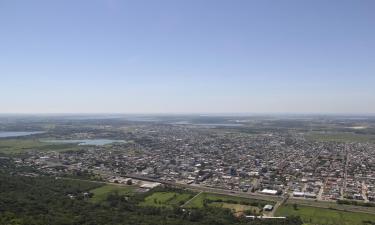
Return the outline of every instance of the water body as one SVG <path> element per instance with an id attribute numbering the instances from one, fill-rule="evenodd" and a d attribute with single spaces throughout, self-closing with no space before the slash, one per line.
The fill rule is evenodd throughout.
<path id="1" fill-rule="evenodd" d="M 171 124 L 182 125 L 192 125 L 197 126 L 214 127 L 237 127 L 244 126 L 243 124 L 239 123 L 194 123 L 187 121 L 179 121 Z"/>
<path id="2" fill-rule="evenodd" d="M 43 131 L 39 131 L 25 132 L 14 132 L 4 131 L 0 131 L 0 138 L 17 137 L 32 135 L 37 134 L 44 133 Z"/>
<path id="3" fill-rule="evenodd" d="M 79 140 L 41 140 L 42 142 L 51 143 L 69 144 L 88 145 L 92 145 L 101 146 L 114 143 L 125 143 L 125 141 L 121 140 L 100 139 L 81 139 Z"/>
<path id="4" fill-rule="evenodd" d="M 191 125 L 204 126 L 208 126 L 223 127 L 238 127 L 243 126 L 243 124 L 239 124 L 227 123 L 199 123 L 197 124 L 193 124 Z"/>

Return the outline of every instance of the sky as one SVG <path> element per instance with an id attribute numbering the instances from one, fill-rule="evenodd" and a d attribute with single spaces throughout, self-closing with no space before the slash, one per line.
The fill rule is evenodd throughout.
<path id="1" fill-rule="evenodd" d="M 375 113 L 375 1 L 371 0 L 272 0 L 133 0 L 44 0 L 0 0 L 0 113 L 327 113 L 356 114 Z"/>

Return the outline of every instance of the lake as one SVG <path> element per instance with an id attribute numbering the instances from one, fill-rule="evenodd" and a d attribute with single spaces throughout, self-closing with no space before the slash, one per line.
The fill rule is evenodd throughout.
<path id="1" fill-rule="evenodd" d="M 77 143 L 75 144 L 82 145 L 92 145 L 101 146 L 114 143 L 125 143 L 125 141 L 121 140 L 100 139 L 81 139 L 79 140 L 41 140 L 41 142 L 53 143 L 72 144 Z"/>
<path id="2" fill-rule="evenodd" d="M 0 131 L 0 138 L 17 137 L 32 135 L 36 134 L 45 133 L 42 131 L 36 131 L 28 132 L 24 131 L 26 132 L 6 131 Z"/>

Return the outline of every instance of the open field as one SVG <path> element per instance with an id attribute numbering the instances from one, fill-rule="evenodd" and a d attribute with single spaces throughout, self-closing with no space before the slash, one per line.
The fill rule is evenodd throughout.
<path id="1" fill-rule="evenodd" d="M 339 224 L 342 225 L 360 225 L 367 224 L 363 222 L 370 221 L 375 223 L 375 215 L 363 213 L 342 211 L 331 209 L 326 209 L 297 205 L 297 210 L 294 209 L 293 205 L 289 204 L 280 207 L 276 212 L 276 216 L 288 216 L 293 215 L 300 216 L 305 224 L 333 225 Z"/>
<path id="2" fill-rule="evenodd" d="M 145 200 L 139 205 L 144 206 L 163 207 L 178 206 L 182 205 L 191 198 L 193 197 L 193 194 L 186 193 L 166 192 L 156 192 L 151 195 L 146 197 Z"/>
<path id="3" fill-rule="evenodd" d="M 356 134 L 354 133 L 323 133 L 311 132 L 306 135 L 306 139 L 313 141 L 330 142 L 370 142 L 374 143 L 375 141 L 375 135 Z"/>
<path id="4" fill-rule="evenodd" d="M 289 198 L 287 202 L 289 204 L 296 204 L 309 207 L 313 207 L 324 208 L 329 209 L 327 208 L 343 211 L 347 211 L 363 213 L 374 214 L 375 216 L 375 212 L 374 208 L 370 207 L 358 206 L 352 205 L 338 204 L 334 201 L 320 201 L 301 199 L 295 199 Z"/>
<path id="5" fill-rule="evenodd" d="M 219 203 L 225 203 L 241 205 L 252 206 L 260 208 L 264 208 L 262 207 L 267 204 L 271 204 L 273 205 L 276 203 L 260 200 L 251 199 L 225 195 L 208 193 L 202 193 L 191 201 L 186 205 L 185 206 L 189 208 L 200 208 L 204 206 L 204 201 L 208 202 L 208 204 Z"/>
<path id="6" fill-rule="evenodd" d="M 20 153 L 31 150 L 46 151 L 50 150 L 57 151 L 63 151 L 74 150 L 78 149 L 76 144 L 63 144 L 45 143 L 41 142 L 37 139 L 0 139 L 0 152 L 2 153 L 9 154 L 13 154 Z"/>
<path id="7" fill-rule="evenodd" d="M 108 184 L 92 190 L 90 192 L 94 194 L 94 195 L 90 200 L 91 202 L 96 203 L 104 201 L 110 193 L 114 193 L 116 192 L 120 195 L 132 195 L 133 193 L 134 188 L 130 186 L 129 187 L 116 185 L 110 185 Z"/>
<path id="8" fill-rule="evenodd" d="M 255 214 L 259 214 L 261 210 L 261 208 L 253 206 L 247 205 L 237 204 L 227 203 L 213 202 L 215 203 L 210 203 L 209 206 L 219 207 L 224 208 L 230 209 L 236 213 L 244 212 L 246 211 L 250 211 L 254 213 Z"/>

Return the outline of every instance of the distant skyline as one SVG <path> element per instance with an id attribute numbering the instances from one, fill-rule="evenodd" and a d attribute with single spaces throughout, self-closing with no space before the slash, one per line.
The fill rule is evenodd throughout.
<path id="1" fill-rule="evenodd" d="M 132 1 L 108 0 L 74 0 L 54 1 L 0 0 L 0 113 L 209 113 L 304 113 L 375 114 L 375 1 L 371 0 L 316 0 L 312 1 L 290 0 L 279 1 L 259 0 L 136 0 Z"/>

